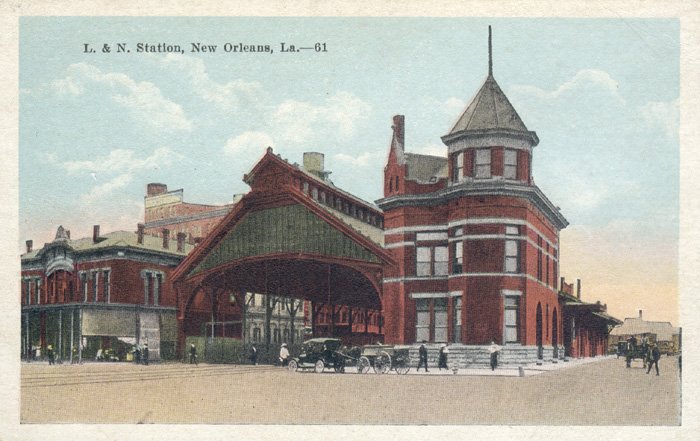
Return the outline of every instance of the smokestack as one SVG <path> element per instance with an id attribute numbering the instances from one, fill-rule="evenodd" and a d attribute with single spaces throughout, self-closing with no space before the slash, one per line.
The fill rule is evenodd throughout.
<path id="1" fill-rule="evenodd" d="M 580 300 L 581 298 L 581 281 L 582 280 L 578 279 L 576 281 L 576 287 L 577 299 Z"/>
<path id="2" fill-rule="evenodd" d="M 177 251 L 180 252 L 184 252 L 184 246 L 186 237 L 186 233 L 182 232 L 178 233 L 177 234 Z"/>
<path id="3" fill-rule="evenodd" d="M 565 291 L 565 277 L 560 277 L 560 289 L 561 291 Z"/>
<path id="4" fill-rule="evenodd" d="M 640 308 L 639 313 L 639 319 L 642 319 L 642 311 Z"/>
<path id="5" fill-rule="evenodd" d="M 28 253 L 32 252 L 33 248 L 33 240 L 26 240 L 26 252 Z"/>
<path id="6" fill-rule="evenodd" d="M 71 236 L 70 238 L 70 230 L 65 230 L 65 233 L 68 240 L 70 240 Z"/>
<path id="7" fill-rule="evenodd" d="M 163 247 L 164 249 L 168 249 L 169 247 L 169 243 L 170 233 L 169 229 L 165 228 L 162 230 L 163 240 Z"/>
<path id="8" fill-rule="evenodd" d="M 98 225 L 94 225 L 93 228 L 93 242 L 96 243 L 99 241 L 100 231 L 100 226 Z"/>
<path id="9" fill-rule="evenodd" d="M 137 244 L 143 244 L 144 232 L 145 227 L 144 224 L 140 223 L 138 224 L 137 225 Z"/>

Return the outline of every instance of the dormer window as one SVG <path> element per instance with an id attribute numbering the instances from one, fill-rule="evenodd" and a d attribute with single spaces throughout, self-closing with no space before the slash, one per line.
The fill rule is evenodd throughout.
<path id="1" fill-rule="evenodd" d="M 463 179 L 464 175 L 464 156 L 463 152 L 459 152 L 454 158 L 453 171 L 453 182 L 459 182 Z"/>
<path id="2" fill-rule="evenodd" d="M 491 177 L 491 149 L 477 149 L 475 157 L 475 167 L 474 174 L 475 178 L 480 179 L 485 179 Z"/>
<path id="3" fill-rule="evenodd" d="M 513 149 L 506 149 L 504 152 L 504 168 L 503 175 L 505 179 L 509 179 L 513 180 L 517 179 L 517 151 Z"/>

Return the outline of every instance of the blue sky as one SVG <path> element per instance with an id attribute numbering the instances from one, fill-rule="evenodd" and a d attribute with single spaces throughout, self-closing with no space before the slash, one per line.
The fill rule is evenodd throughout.
<path id="1" fill-rule="evenodd" d="M 566 279 L 583 278 L 584 300 L 608 302 L 611 312 L 622 318 L 644 308 L 646 318 L 677 321 L 678 174 L 679 22 L 671 19 L 273 18 L 58 18 L 22 17 L 20 23 L 20 240 L 33 239 L 39 245 L 52 239 L 58 224 L 70 229 L 74 237 L 90 236 L 93 223 L 106 230 L 133 229 L 143 216 L 143 196 L 147 182 L 164 182 L 172 189 L 184 188 L 186 201 L 222 204 L 248 189 L 241 179 L 269 146 L 292 162 L 301 162 L 302 151 L 323 151 L 335 184 L 371 202 L 381 196 L 381 180 L 390 138 L 391 115 L 405 114 L 407 151 L 446 155 L 441 140 L 484 81 L 487 71 L 487 26 L 493 25 L 494 76 L 530 130 L 536 131 L 541 141 L 534 154 L 533 179 L 572 223 L 562 233 L 561 270 Z M 180 44 L 185 55 L 135 53 L 137 42 Z M 224 53 L 226 43 L 271 44 L 274 54 Z M 328 52 L 279 53 L 279 42 L 306 46 L 325 41 Z M 215 54 L 190 54 L 190 42 L 218 45 Z M 126 43 L 132 53 L 101 53 L 102 44 Z M 83 54 L 83 43 L 90 43 L 98 53 Z"/>

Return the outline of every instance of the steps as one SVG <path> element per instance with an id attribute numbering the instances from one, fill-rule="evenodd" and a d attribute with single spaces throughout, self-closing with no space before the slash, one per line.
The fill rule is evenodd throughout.
<path id="1" fill-rule="evenodd" d="M 488 345 L 474 345 L 452 344 L 448 346 L 448 366 L 455 365 L 459 368 L 480 367 L 490 367 L 490 354 Z M 506 345 L 501 347 L 498 360 L 499 366 L 517 366 L 537 363 L 537 346 Z M 440 344 L 425 344 L 428 351 L 428 361 L 429 369 L 437 366 L 439 354 Z M 412 367 L 417 367 L 419 358 L 418 350 L 420 345 L 412 345 L 409 350 L 410 362 Z M 543 356 L 542 363 L 553 363 L 553 346 L 543 346 Z M 563 360 L 563 350 L 559 350 L 559 358 Z"/>

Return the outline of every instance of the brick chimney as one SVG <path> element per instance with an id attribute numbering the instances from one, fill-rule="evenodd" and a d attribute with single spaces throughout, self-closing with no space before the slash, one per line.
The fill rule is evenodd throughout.
<path id="1" fill-rule="evenodd" d="M 137 244 L 143 244 L 144 235 L 145 225 L 141 223 L 140 223 L 138 224 L 137 225 Z"/>
<path id="2" fill-rule="evenodd" d="M 147 196 L 154 196 L 167 193 L 167 186 L 166 184 L 158 183 L 151 183 L 147 184 Z"/>
<path id="3" fill-rule="evenodd" d="M 97 243 L 99 241 L 100 233 L 100 226 L 98 225 L 94 225 L 93 228 L 93 243 Z"/>
<path id="4" fill-rule="evenodd" d="M 163 247 L 164 249 L 168 249 L 169 247 L 169 243 L 170 233 L 169 229 L 165 228 L 162 230 L 163 242 Z"/>
<path id="5" fill-rule="evenodd" d="M 565 277 L 560 277 L 560 290 L 565 292 Z"/>
<path id="6" fill-rule="evenodd" d="M 581 281 L 582 280 L 578 279 L 576 281 L 576 291 L 577 299 L 580 300 L 581 298 Z"/>
<path id="7" fill-rule="evenodd" d="M 184 246 L 186 237 L 186 233 L 182 232 L 178 232 L 180 233 L 177 233 L 177 251 L 180 252 L 184 252 Z"/>
<path id="8" fill-rule="evenodd" d="M 402 146 L 404 145 L 404 115 L 395 115 L 393 118 L 393 125 L 392 127 L 396 141 Z"/>
<path id="9" fill-rule="evenodd" d="M 33 249 L 33 240 L 26 240 L 26 251 L 27 253 L 31 253 Z"/>

